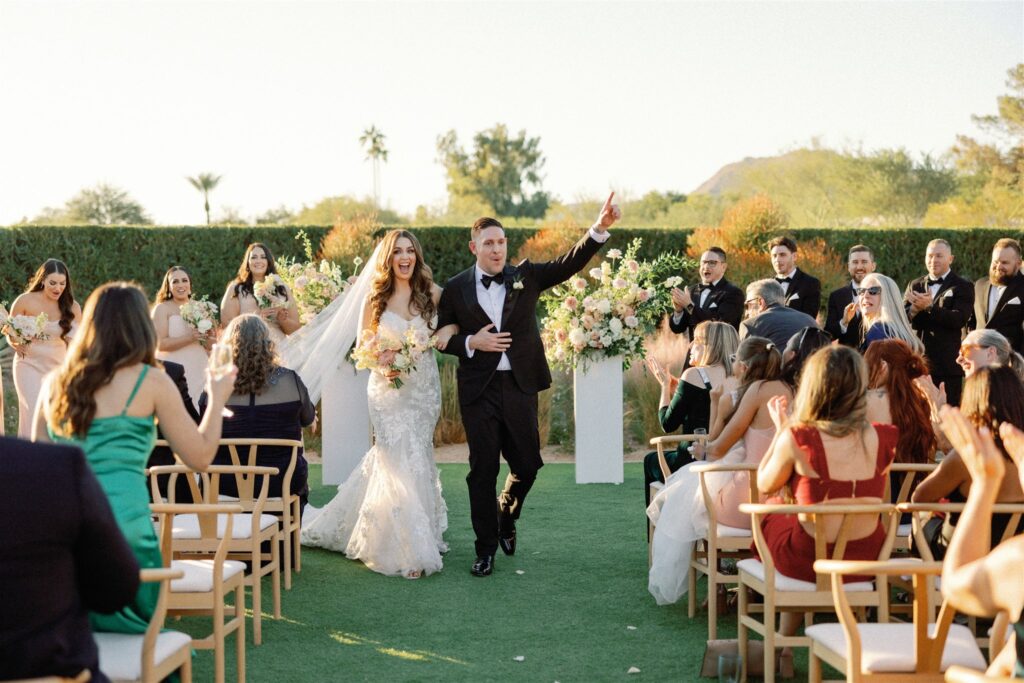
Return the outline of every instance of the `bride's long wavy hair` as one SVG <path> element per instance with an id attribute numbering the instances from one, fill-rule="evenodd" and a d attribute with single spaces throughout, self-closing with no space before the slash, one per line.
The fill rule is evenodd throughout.
<path id="1" fill-rule="evenodd" d="M 411 232 L 404 230 L 391 230 L 383 238 L 375 265 L 375 273 L 368 296 L 372 326 L 377 326 L 390 298 L 396 290 L 393 255 L 398 239 L 405 238 L 410 241 L 416 254 L 416 259 L 410 279 L 411 294 L 410 301 L 410 312 L 415 311 L 430 325 L 437 310 L 432 297 L 433 278 L 431 270 L 424 260 L 422 248 L 418 240 Z"/>

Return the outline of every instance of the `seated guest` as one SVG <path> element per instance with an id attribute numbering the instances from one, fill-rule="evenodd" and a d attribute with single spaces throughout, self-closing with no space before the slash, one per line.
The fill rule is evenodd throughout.
<path id="1" fill-rule="evenodd" d="M 926 360 L 921 354 L 915 352 L 901 340 L 887 339 L 872 344 L 863 355 L 868 369 L 867 414 L 869 422 L 896 425 L 899 434 L 896 461 L 903 463 L 925 463 L 934 462 L 937 442 L 933 425 L 931 407 L 927 397 L 916 381 L 928 374 Z"/>
<path id="2" fill-rule="evenodd" d="M 855 338 L 858 330 L 851 328 L 850 324 L 856 313 L 856 292 L 865 276 L 874 271 L 876 266 L 873 253 L 869 247 L 860 244 L 852 246 L 848 253 L 848 270 L 852 282 L 831 292 L 828 298 L 826 321 L 824 327 L 839 343 L 855 347 L 860 341 Z"/>
<path id="3" fill-rule="evenodd" d="M 862 357 L 853 349 L 838 345 L 821 348 L 807 361 L 790 418 L 786 421 L 787 401 L 783 396 L 770 401 L 772 417 L 779 429 L 778 436 L 760 464 L 757 476 L 757 489 L 766 494 L 777 494 L 785 485 L 800 505 L 880 503 L 885 490 L 888 470 L 895 456 L 897 429 L 891 425 L 869 424 L 866 413 L 867 367 Z M 813 524 L 803 522 L 795 515 L 769 515 L 764 518 L 762 530 L 778 571 L 785 576 L 814 583 L 815 540 Z M 879 520 L 858 518 L 852 522 L 844 559 L 876 560 L 885 540 L 885 532 Z M 780 631 L 785 635 L 794 635 L 804 616 L 798 612 L 784 612 Z M 831 544 L 835 536 L 825 539 Z"/>
<path id="4" fill-rule="evenodd" d="M 858 304 L 861 333 L 861 340 L 860 348 L 862 352 L 873 342 L 883 339 L 894 338 L 904 340 L 916 353 L 924 353 L 924 346 L 911 327 L 904 308 L 901 294 L 895 282 L 886 276 L 878 273 L 871 273 L 864 278 L 858 292 Z"/>
<path id="5" fill-rule="evenodd" d="M 818 349 L 832 343 L 832 339 L 828 332 L 817 327 L 809 326 L 793 334 L 786 344 L 783 353 L 782 381 L 794 389 L 799 386 L 799 381 L 805 361 Z"/>
<path id="6" fill-rule="evenodd" d="M 815 320 L 819 312 L 821 296 L 821 285 L 818 279 L 804 272 L 797 267 L 798 254 L 796 242 L 792 238 L 780 236 L 770 241 L 768 245 L 772 265 L 776 274 L 775 279 L 781 287 L 784 297 L 783 306 L 805 313 Z"/>
<path id="7" fill-rule="evenodd" d="M 164 360 L 162 364 L 165 372 L 174 382 L 182 398 L 183 403 L 189 415 L 197 425 L 200 421 L 200 416 L 189 393 L 184 366 L 175 362 Z M 152 451 L 146 466 L 148 468 L 164 465 L 175 465 L 176 461 L 170 448 L 163 446 L 157 446 Z M 190 488 L 185 478 L 179 475 L 176 479 L 174 502 L 181 503 L 202 502 L 193 500 Z M 161 496 L 166 499 L 168 478 L 158 478 L 158 485 Z M 157 424 L 157 438 L 163 440 L 165 437 Z"/>
<path id="8" fill-rule="evenodd" d="M 1009 614 L 1015 638 L 1010 639 L 986 672 L 991 677 L 1024 677 L 1024 577 L 1024 536 L 1017 536 L 991 549 L 991 525 L 992 507 L 997 501 L 1005 478 L 1020 479 L 1024 474 L 1024 431 L 1005 423 L 998 428 L 1004 449 L 997 444 L 990 428 L 977 429 L 956 408 L 944 407 L 942 415 L 943 429 L 959 454 L 972 479 L 967 505 L 957 524 L 944 560 L 941 587 L 943 596 L 956 610 L 977 616 L 992 617 L 1003 611 Z M 1017 466 L 1007 469 L 1003 449 Z"/>
<path id="9" fill-rule="evenodd" d="M 74 677 L 88 669 L 94 682 L 109 680 L 99 669 L 98 652 L 90 631 L 89 610 L 110 614 L 131 603 L 139 587 L 139 565 L 116 522 L 107 498 L 78 448 L 40 444 L 0 437 L 0 515 L 6 522 L 0 528 L 0 680 L 25 679 L 49 676 Z"/>
<path id="10" fill-rule="evenodd" d="M 1004 365 L 1010 367 L 1024 380 L 1024 356 L 1013 350 L 1008 339 L 998 332 L 991 329 L 980 329 L 968 333 L 961 344 L 956 361 L 963 369 L 966 377 L 969 377 L 980 368 L 996 365 Z"/>
<path id="11" fill-rule="evenodd" d="M 807 327 L 817 327 L 816 319 L 797 309 L 786 306 L 782 288 L 776 280 L 766 279 L 754 282 L 747 286 L 745 306 L 748 318 L 740 324 L 740 340 L 753 336 L 768 338 L 781 350 L 794 334 Z"/>
<path id="12" fill-rule="evenodd" d="M 710 429 L 711 391 L 722 384 L 731 374 L 730 357 L 736 352 L 738 341 L 735 329 L 726 323 L 705 321 L 696 326 L 689 350 L 690 367 L 685 370 L 679 380 L 674 377 L 654 358 L 648 358 L 648 365 L 654 377 L 661 384 L 661 396 L 658 414 L 660 423 L 666 434 L 681 428 L 683 434 L 692 434 L 698 429 Z M 651 452 L 644 459 L 645 489 L 649 504 L 650 483 L 664 480 L 656 452 Z M 692 460 L 685 441 L 674 451 L 665 453 L 665 459 L 672 473 Z"/>
<path id="13" fill-rule="evenodd" d="M 1006 367 L 981 368 L 970 376 L 965 384 L 960 410 L 964 418 L 976 428 L 986 427 L 993 432 L 996 443 L 1005 458 L 1009 458 L 997 433 L 999 425 L 1005 423 L 1024 429 L 1024 386 L 1014 371 Z M 972 485 L 971 474 L 964 460 L 955 450 L 945 456 L 937 468 L 915 490 L 912 497 L 913 502 L 929 503 L 947 499 L 951 502 L 961 503 L 966 501 Z M 945 519 L 935 518 L 925 525 L 925 534 L 935 559 L 942 560 L 960 515 L 954 514 Z M 1013 503 L 1024 502 L 1024 492 L 1018 477 L 1005 477 L 998 488 L 996 503 Z M 992 540 L 1001 538 L 1009 521 L 1007 515 L 993 515 L 991 530 Z"/>
<path id="14" fill-rule="evenodd" d="M 302 427 L 310 426 L 316 418 L 315 408 L 302 381 L 294 371 L 280 366 L 268 327 L 258 315 L 244 314 L 232 320 L 226 328 L 221 342 L 230 345 L 238 373 L 233 392 L 226 404 L 233 415 L 224 418 L 222 438 L 270 438 L 302 440 Z M 280 497 L 283 478 L 291 457 L 291 448 L 262 446 L 257 451 L 257 465 L 279 468 L 279 473 L 270 478 L 269 497 Z M 308 497 L 308 466 L 300 448 L 289 491 L 301 497 L 301 509 L 305 507 Z M 221 477 L 219 493 L 236 496 L 237 490 L 234 477 Z M 233 464 L 228 447 L 221 447 L 213 462 L 219 465 Z M 207 405 L 205 393 L 200 399 L 200 411 L 205 413 Z"/>

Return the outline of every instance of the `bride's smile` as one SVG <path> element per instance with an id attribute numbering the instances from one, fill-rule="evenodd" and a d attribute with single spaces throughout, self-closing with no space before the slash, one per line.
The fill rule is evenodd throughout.
<path id="1" fill-rule="evenodd" d="M 400 279 L 408 279 L 412 276 L 416 263 L 416 251 L 411 241 L 403 237 L 397 240 L 392 255 L 392 269 L 396 277 Z"/>

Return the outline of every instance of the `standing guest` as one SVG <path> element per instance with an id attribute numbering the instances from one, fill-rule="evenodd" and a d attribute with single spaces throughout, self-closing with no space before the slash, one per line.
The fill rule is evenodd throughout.
<path id="1" fill-rule="evenodd" d="M 192 300 L 192 285 L 189 273 L 182 266 L 173 266 L 166 272 L 156 297 L 151 316 L 157 332 L 158 342 L 157 359 L 171 361 L 183 366 L 190 396 L 196 400 L 202 391 L 205 381 L 205 373 L 208 362 L 208 348 L 214 337 L 215 329 L 202 333 L 188 325 L 181 316 L 180 307 Z"/>
<path id="2" fill-rule="evenodd" d="M 739 342 L 735 329 L 726 323 L 705 321 L 695 328 L 693 341 L 689 345 L 690 365 L 677 380 L 654 358 L 648 358 L 648 366 L 661 387 L 661 394 L 658 413 L 659 421 L 665 433 L 673 432 L 681 427 L 684 434 L 693 434 L 696 429 L 710 430 L 711 393 L 716 387 L 720 387 L 731 374 L 731 356 L 736 353 Z M 645 493 L 649 505 L 650 484 L 664 479 L 655 451 L 644 457 Z M 666 462 L 672 472 L 692 460 L 685 443 L 680 443 L 678 449 L 665 455 Z"/>
<path id="3" fill-rule="evenodd" d="M 938 386 L 945 385 L 946 400 L 951 405 L 959 405 L 963 373 L 956 361 L 961 341 L 974 307 L 974 291 L 972 283 L 950 270 L 954 259 L 950 244 L 942 239 L 934 239 L 927 245 L 925 263 L 929 275 L 910 281 L 904 294 L 905 307 L 913 328 L 922 340 L 931 371 L 932 381 Z"/>
<path id="4" fill-rule="evenodd" d="M 807 327 L 818 327 L 815 318 L 795 308 L 786 306 L 783 287 L 773 279 L 763 279 L 747 285 L 745 307 L 749 318 L 740 324 L 740 340 L 753 336 L 769 338 L 779 349 L 783 349 L 793 335 Z"/>
<path id="5" fill-rule="evenodd" d="M 785 298 L 785 306 L 802 312 L 813 318 L 817 317 L 819 311 L 821 298 L 821 285 L 819 280 L 797 268 L 797 246 L 794 240 L 788 237 L 777 237 L 768 243 L 771 261 L 776 274 L 775 280 L 781 285 Z"/>
<path id="6" fill-rule="evenodd" d="M 111 614 L 133 601 L 139 586 L 139 566 L 115 519 L 106 496 L 79 448 L 40 444 L 0 437 L 0 516 L 8 522 L 0 526 L 0 664 L 0 680 L 34 679 L 52 676 L 71 678 L 88 669 L 93 683 L 109 681 L 99 668 L 99 655 L 89 627 L 89 610 Z"/>
<path id="7" fill-rule="evenodd" d="M 213 396 L 211 409 L 198 429 L 187 413 L 175 384 L 156 364 L 156 332 L 149 317 L 147 300 L 140 287 L 119 281 L 101 286 L 88 297 L 79 330 L 61 367 L 45 379 L 35 417 L 33 440 L 66 442 L 81 447 L 111 506 L 118 524 L 142 568 L 162 567 L 159 543 L 152 524 L 144 469 L 155 442 L 157 419 L 172 448 L 190 468 L 204 470 L 212 461 L 221 433 L 221 412 L 234 382 L 235 368 L 221 368 L 217 375 L 208 374 L 207 388 Z M 91 615 L 93 630 L 124 633 L 142 633 L 147 628 L 159 595 L 159 585 L 146 584 L 139 588 L 133 602 L 113 615 Z"/>
<path id="8" fill-rule="evenodd" d="M 917 353 L 924 353 L 924 345 L 914 332 L 907 318 L 899 288 L 891 278 L 878 273 L 872 273 L 864 278 L 858 292 L 859 320 L 862 340 L 859 348 L 862 352 L 873 342 L 884 339 L 894 338 L 903 340 Z"/>
<path id="9" fill-rule="evenodd" d="M 222 438 L 262 438 L 302 440 L 302 428 L 312 424 L 316 416 L 315 406 L 311 402 L 306 388 L 296 372 L 281 366 L 268 327 L 258 315 L 246 314 L 233 319 L 225 329 L 223 343 L 229 345 L 238 370 L 238 375 L 227 404 L 233 415 L 223 419 Z M 270 477 L 269 496 L 280 497 L 283 479 L 291 457 L 291 447 L 261 446 L 257 452 L 257 465 L 278 468 L 279 473 Z M 290 493 L 300 496 L 300 515 L 308 500 L 308 465 L 300 448 L 291 480 Z M 220 482 L 220 493 L 237 496 L 236 484 L 233 477 L 225 477 Z M 228 447 L 221 447 L 213 462 L 219 465 L 233 465 Z M 208 395 L 204 394 L 199 399 L 201 414 L 207 411 Z"/>
<path id="10" fill-rule="evenodd" d="M 683 289 L 673 288 L 671 294 L 674 311 L 669 318 L 669 326 L 672 331 L 678 334 L 686 332 L 691 341 L 694 337 L 694 328 L 703 321 L 719 321 L 728 323 L 738 330 L 743 311 L 743 291 L 725 279 L 727 264 L 726 252 L 718 247 L 712 247 L 702 254 L 699 267 L 700 283 Z"/>
<path id="11" fill-rule="evenodd" d="M 988 277 L 980 279 L 975 283 L 974 313 L 971 328 L 976 330 L 993 329 L 1001 333 L 1010 343 L 1013 349 L 1024 353 L 1024 275 L 1020 272 L 1021 262 L 1021 246 L 1016 240 L 1004 238 L 997 241 L 992 252 L 992 258 Z"/>
<path id="12" fill-rule="evenodd" d="M 978 369 L 995 365 L 1005 365 L 1011 368 L 1024 380 L 1024 357 L 1012 349 L 1008 340 L 1000 333 L 991 329 L 979 329 L 967 334 L 960 346 L 956 362 L 964 371 L 966 377 L 973 375 Z"/>
<path id="13" fill-rule="evenodd" d="M 828 300 L 826 321 L 824 328 L 834 339 L 847 346 L 856 347 L 859 342 L 857 335 L 858 329 L 850 324 L 857 311 L 856 300 L 856 292 L 865 276 L 875 271 L 876 266 L 873 253 L 869 247 L 860 244 L 852 246 L 848 253 L 848 271 L 851 277 L 851 283 L 830 292 Z"/>
<path id="14" fill-rule="evenodd" d="M 225 327 L 236 317 L 241 314 L 254 313 L 260 315 L 269 326 L 273 340 L 278 344 L 284 341 L 285 337 L 299 329 L 301 325 L 296 300 L 284 282 L 273 287 L 273 294 L 279 301 L 276 305 L 266 308 L 260 308 L 254 293 L 254 288 L 268 277 L 277 273 L 274 257 L 267 246 L 259 242 L 248 245 L 235 279 L 229 283 L 221 302 L 221 326 Z"/>
<path id="15" fill-rule="evenodd" d="M 34 412 L 44 376 L 60 365 L 66 354 L 71 335 L 77 321 L 81 319 L 81 307 L 74 299 L 71 280 L 67 267 L 61 260 L 47 259 L 37 270 L 24 293 L 15 300 L 10 311 L 11 316 L 37 316 L 44 313 L 48 320 L 41 330 L 48 338 L 35 340 L 28 344 L 20 344 L 13 335 L 8 334 L 8 342 L 15 352 L 13 364 L 13 377 L 19 403 L 19 416 L 18 437 L 27 439 L 31 436 Z"/>

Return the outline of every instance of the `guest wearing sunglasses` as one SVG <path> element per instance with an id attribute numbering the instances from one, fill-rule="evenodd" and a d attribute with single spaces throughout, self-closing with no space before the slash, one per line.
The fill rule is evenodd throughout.
<path id="1" fill-rule="evenodd" d="M 747 285 L 745 303 L 748 319 L 740 323 L 740 340 L 751 336 L 768 338 L 780 349 L 784 348 L 792 336 L 804 328 L 818 326 L 815 318 L 795 308 L 786 306 L 783 288 L 775 279 L 763 279 Z"/>
<path id="2" fill-rule="evenodd" d="M 963 369 L 965 376 L 969 378 L 982 368 L 1000 365 L 1004 365 L 1013 369 L 1024 381 L 1024 357 L 1012 349 L 1007 338 L 995 330 L 985 329 L 970 332 L 964 339 L 960 346 L 956 362 Z"/>
<path id="3" fill-rule="evenodd" d="M 874 341 L 893 338 L 904 340 L 916 353 L 924 353 L 924 345 L 913 331 L 903 306 L 903 301 L 899 288 L 891 278 L 878 273 L 872 273 L 864 278 L 857 293 L 858 315 L 860 319 L 861 339 L 860 349 L 862 353 Z"/>

